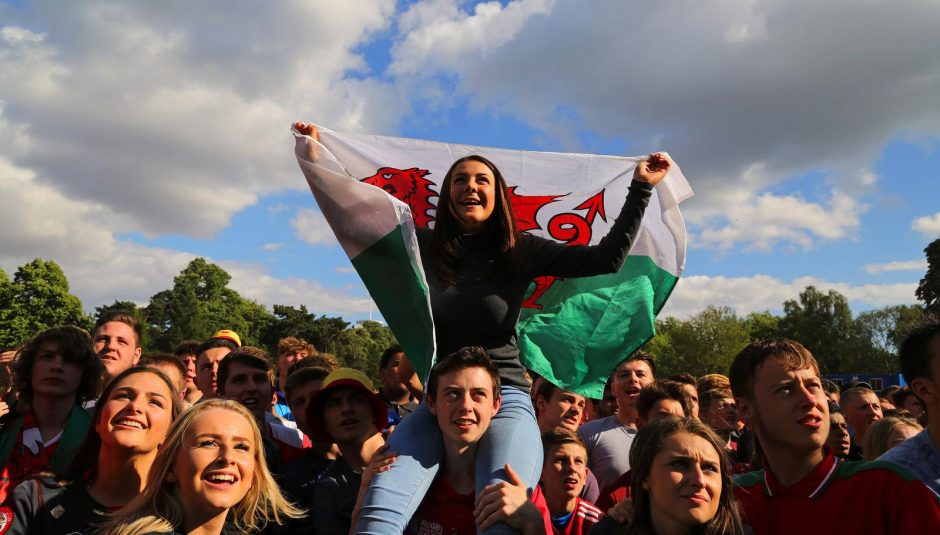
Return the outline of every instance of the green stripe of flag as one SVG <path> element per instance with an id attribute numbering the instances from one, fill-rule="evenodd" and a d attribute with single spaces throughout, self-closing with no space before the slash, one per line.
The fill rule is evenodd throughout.
<path id="1" fill-rule="evenodd" d="M 434 348 L 428 348 L 429 333 L 433 332 L 433 323 L 428 305 L 429 291 L 421 271 L 414 263 L 408 251 L 400 224 L 394 230 L 371 245 L 351 261 L 383 316 L 406 354 L 412 356 L 431 356 Z M 422 381 L 427 377 L 431 366 L 430 358 L 413 358 L 409 360 Z"/>
<path id="2" fill-rule="evenodd" d="M 600 400 L 609 373 L 621 361 L 649 340 L 654 334 L 654 319 L 678 281 L 678 277 L 659 267 L 648 256 L 629 256 L 621 270 L 615 274 L 557 281 L 539 298 L 539 302 L 557 304 L 539 310 L 525 309 L 519 323 L 519 343 L 523 364 L 559 387 Z M 579 355 L 579 359 L 557 359 L 558 354 Z"/>

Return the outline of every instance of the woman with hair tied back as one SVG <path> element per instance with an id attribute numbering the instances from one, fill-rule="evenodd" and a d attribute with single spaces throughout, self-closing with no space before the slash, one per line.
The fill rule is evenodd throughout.
<path id="1" fill-rule="evenodd" d="M 417 229 L 416 234 L 429 290 L 438 355 L 448 355 L 463 347 L 481 346 L 499 369 L 502 405 L 478 448 L 475 479 L 477 495 L 484 486 L 508 480 L 503 466 L 510 464 L 530 490 L 538 483 L 543 457 L 531 454 L 531 445 L 541 441 L 530 396 L 525 367 L 520 363 L 516 327 L 523 301 L 533 280 L 541 276 L 572 278 L 616 273 L 623 264 L 638 231 L 654 185 L 664 178 L 672 166 L 664 154 L 654 154 L 637 164 L 625 203 L 608 233 L 595 245 L 567 245 L 517 231 L 506 181 L 493 163 L 479 154 L 457 159 L 443 177 L 433 230 Z M 423 406 L 402 421 L 390 438 L 390 450 L 399 455 L 389 471 L 377 475 L 366 492 L 355 532 L 371 534 L 401 533 L 435 478 L 442 456 L 442 443 L 435 417 Z M 317 127 L 311 123 L 294 123 L 295 131 L 319 141 Z M 483 533 L 515 533 L 508 525 L 499 523 Z M 310 161 L 317 161 L 319 146 L 311 143 Z"/>
<path id="2" fill-rule="evenodd" d="M 168 534 L 218 535 L 223 532 L 256 533 L 272 522 L 282 524 L 286 517 L 299 518 L 303 513 L 283 497 L 266 466 L 262 449 L 260 432 L 251 413 L 238 402 L 224 399 L 209 399 L 190 408 L 173 424 L 164 443 L 152 465 L 146 485 L 140 495 L 113 516 L 98 533 L 113 535 Z"/>
<path id="3" fill-rule="evenodd" d="M 118 510 L 138 495 L 145 486 L 150 467 L 166 437 L 171 423 L 181 412 L 179 395 L 169 378 L 158 370 L 145 367 L 134 367 L 124 371 L 108 384 L 96 403 L 91 429 L 64 473 L 24 481 L 15 488 L 12 495 L 13 521 L 8 533 L 14 535 L 57 533 L 90 533 L 105 520 L 108 513 Z"/>
<path id="4" fill-rule="evenodd" d="M 630 450 L 630 465 L 634 475 L 632 493 L 632 519 L 627 525 L 620 525 L 611 517 L 606 517 L 591 530 L 592 535 L 624 534 L 629 535 L 743 535 L 745 530 L 734 495 L 731 464 L 722 441 L 710 428 L 695 419 L 670 416 L 650 423 L 639 430 Z M 623 502 L 614 507 L 622 510 L 631 508 L 630 502 Z"/>

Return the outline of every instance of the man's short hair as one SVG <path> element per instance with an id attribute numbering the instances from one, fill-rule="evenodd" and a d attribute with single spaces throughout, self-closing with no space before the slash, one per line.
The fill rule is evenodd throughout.
<path id="1" fill-rule="evenodd" d="M 42 345 L 50 342 L 55 344 L 64 361 L 76 364 L 83 372 L 76 395 L 76 401 L 80 403 L 95 398 L 104 366 L 94 351 L 90 334 L 83 329 L 72 326 L 64 326 L 44 330 L 40 332 L 19 349 L 12 362 L 13 384 L 18 393 L 18 399 L 29 404 L 33 399 L 32 374 L 37 355 Z"/>
<path id="2" fill-rule="evenodd" d="M 317 350 L 314 345 L 302 339 L 292 336 L 279 340 L 277 351 L 279 356 L 287 353 L 294 352 L 305 351 L 309 354 L 315 354 Z"/>
<path id="3" fill-rule="evenodd" d="M 615 375 L 618 368 L 626 363 L 636 361 L 643 361 L 648 365 L 652 373 L 652 376 L 655 377 L 656 371 L 655 363 L 653 359 L 652 355 L 642 350 L 637 350 L 619 363 L 612 373 L 611 376 Z"/>
<path id="4" fill-rule="evenodd" d="M 293 390 L 312 381 L 323 381 L 332 371 L 322 367 L 305 367 L 288 374 L 284 389 L 285 396 L 289 402 L 291 398 L 291 394 Z"/>
<path id="5" fill-rule="evenodd" d="M 874 396 L 877 400 L 878 396 L 874 391 L 865 387 L 851 387 L 841 393 L 840 404 L 844 406 L 849 403 L 852 398 L 859 397 L 869 394 Z"/>
<path id="6" fill-rule="evenodd" d="M 908 397 L 913 397 L 917 398 L 913 391 L 910 387 L 903 387 L 895 392 L 891 399 L 898 409 L 902 409 Z"/>
<path id="7" fill-rule="evenodd" d="M 683 372 L 681 373 L 675 374 L 668 377 L 667 379 L 678 383 L 692 386 L 697 389 L 697 381 L 694 376 L 687 372 Z"/>
<path id="8" fill-rule="evenodd" d="M 426 392 L 427 396 L 432 399 L 436 398 L 438 384 L 441 376 L 470 368 L 483 368 L 492 379 L 494 400 L 500 397 L 500 381 L 497 367 L 481 347 L 474 346 L 462 348 L 440 360 L 430 371 Z"/>
<path id="9" fill-rule="evenodd" d="M 235 363 L 240 363 L 252 368 L 265 371 L 272 385 L 274 382 L 274 373 L 271 359 L 268 353 L 262 349 L 250 346 L 243 346 L 232 351 L 220 361 L 217 373 L 217 382 L 219 393 L 224 395 L 224 388 L 230 372 L 230 367 Z"/>
<path id="10" fill-rule="evenodd" d="M 899 357 L 901 370 L 906 383 L 911 384 L 915 379 L 922 378 L 936 380 L 940 379 L 932 376 L 930 366 L 931 355 L 930 350 L 930 344 L 934 337 L 940 335 L 940 314 L 932 313 L 926 313 L 918 326 L 909 332 L 899 348 Z M 940 355 L 933 355 L 933 358 L 940 358 Z"/>
<path id="11" fill-rule="evenodd" d="M 177 345 L 173 352 L 176 357 L 181 357 L 186 355 L 190 355 L 199 356 L 197 351 L 200 345 L 199 341 L 191 340 L 187 340 Z"/>
<path id="12" fill-rule="evenodd" d="M 239 346 L 232 340 L 225 338 L 211 338 L 198 345 L 195 353 L 197 358 L 203 353 L 211 349 L 220 348 L 224 347 L 234 351 Z"/>
<path id="13" fill-rule="evenodd" d="M 567 444 L 576 444 L 585 450 L 587 456 L 587 448 L 577 433 L 563 426 L 559 426 L 542 434 L 543 455 L 547 455 L 552 449 Z"/>
<path id="14" fill-rule="evenodd" d="M 684 412 L 683 416 L 690 416 L 692 412 L 691 402 L 689 394 L 681 384 L 674 381 L 666 380 L 657 380 L 641 388 L 637 400 L 637 411 L 640 418 L 645 421 L 649 421 L 649 414 L 655 404 L 662 399 L 669 399 L 678 402 L 681 406 Z"/>
<path id="15" fill-rule="evenodd" d="M 704 375 L 697 380 L 696 387 L 698 391 L 706 391 L 720 389 L 730 389 L 731 387 L 730 379 L 724 375 L 715 373 Z"/>
<path id="16" fill-rule="evenodd" d="M 399 353 L 403 353 L 403 348 L 399 345 L 392 345 L 384 351 L 380 359 L 380 363 L 379 364 L 380 370 L 385 370 L 393 356 Z"/>
<path id="17" fill-rule="evenodd" d="M 770 359 L 780 359 L 787 370 L 801 370 L 809 367 L 819 376 L 819 365 L 808 349 L 798 342 L 783 338 L 771 338 L 748 344 L 735 358 L 730 367 L 729 376 L 732 391 L 735 397 L 742 397 L 749 400 L 753 400 L 753 384 L 757 369 L 766 361 Z"/>
<path id="18" fill-rule="evenodd" d="M 137 365 L 147 367 L 156 367 L 163 365 L 174 367 L 180 374 L 182 384 L 176 385 L 177 390 L 181 391 L 185 390 L 187 371 L 186 367 L 177 356 L 165 353 L 156 353 L 142 356 Z"/>
<path id="19" fill-rule="evenodd" d="M 838 384 L 831 380 L 827 379 L 822 379 L 822 387 L 827 396 L 833 394 L 840 394 L 840 389 Z"/>
<path id="20" fill-rule="evenodd" d="M 715 389 L 707 390 L 699 393 L 699 405 L 701 411 L 707 411 L 711 409 L 712 404 L 719 400 L 727 398 L 734 399 L 735 396 L 730 388 L 717 388 Z"/>
<path id="21" fill-rule="evenodd" d="M 135 334 L 135 347 L 140 347 L 142 338 L 142 328 L 136 317 L 128 312 L 117 311 L 102 313 L 95 322 L 93 332 L 98 330 L 103 325 L 110 322 L 117 322 L 129 325 Z"/>

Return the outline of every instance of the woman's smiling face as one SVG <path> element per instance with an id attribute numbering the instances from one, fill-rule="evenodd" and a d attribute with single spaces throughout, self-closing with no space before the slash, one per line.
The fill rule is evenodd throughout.
<path id="1" fill-rule="evenodd" d="M 462 233 L 472 233 L 480 231 L 493 213 L 496 202 L 496 180 L 491 169 L 484 163 L 474 160 L 466 160 L 457 165 L 453 170 L 449 192 L 450 198 L 450 209 L 457 220 Z"/>
<path id="2" fill-rule="evenodd" d="M 178 485 L 178 496 L 184 507 L 186 519 L 207 518 L 224 512 L 239 503 L 249 491 L 254 477 L 256 449 L 260 446 L 254 443 L 254 432 L 250 424 L 241 414 L 221 408 L 214 408 L 205 411 L 195 417 L 185 436 L 167 480 Z"/>
<path id="3" fill-rule="evenodd" d="M 172 399 L 173 393 L 166 383 L 154 373 L 144 371 L 124 377 L 110 392 L 107 399 L 100 401 L 103 405 L 96 428 L 103 445 L 111 445 L 132 450 L 138 453 L 152 453 L 164 441 L 172 421 Z"/>

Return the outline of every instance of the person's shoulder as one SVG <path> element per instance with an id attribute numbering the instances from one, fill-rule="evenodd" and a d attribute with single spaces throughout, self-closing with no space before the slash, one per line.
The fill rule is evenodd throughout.
<path id="1" fill-rule="evenodd" d="M 578 433 L 580 435 L 589 435 L 598 434 L 611 429 L 618 427 L 622 425 L 617 419 L 615 415 L 589 421 L 585 423 L 579 428 Z"/>
<path id="2" fill-rule="evenodd" d="M 846 479 L 878 479 L 886 482 L 895 481 L 899 482 L 906 481 L 920 481 L 905 467 L 896 463 L 879 459 L 872 461 L 853 461 L 840 463 L 837 469 L 836 477 Z"/>
<path id="3" fill-rule="evenodd" d="M 734 484 L 737 489 L 749 489 L 755 487 L 764 485 L 766 475 L 764 469 L 744 473 L 734 478 Z"/>
<path id="4" fill-rule="evenodd" d="M 604 515 L 603 511 L 591 502 L 577 497 L 577 504 L 575 510 L 575 514 L 594 523 L 598 522 L 600 518 Z"/>

